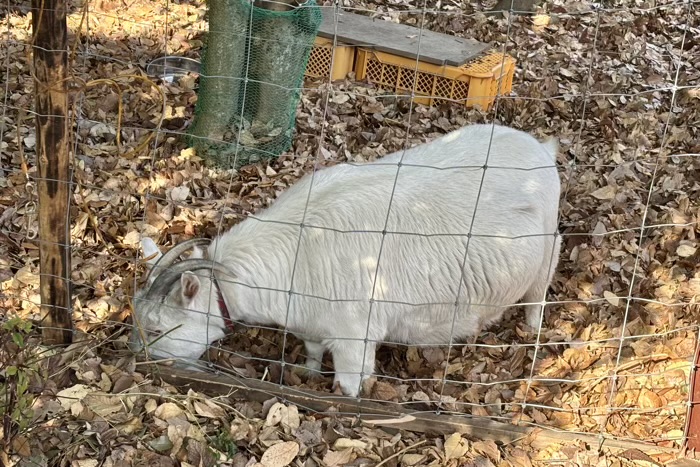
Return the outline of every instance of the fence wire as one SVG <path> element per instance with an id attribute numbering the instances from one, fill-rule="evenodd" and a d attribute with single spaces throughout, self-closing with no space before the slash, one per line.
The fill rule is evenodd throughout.
<path id="1" fill-rule="evenodd" d="M 503 18 L 439 6 L 429 0 L 403 3 L 399 11 L 383 11 L 363 3 L 335 0 L 322 6 L 334 12 L 333 52 L 344 45 L 336 33 L 341 11 L 415 24 L 418 52 L 412 72 L 420 73 L 422 37 L 428 29 L 447 31 L 460 22 L 468 26 L 456 32 L 486 42 L 517 60 L 512 92 L 498 93 L 490 110 L 465 107 L 469 100 L 440 96 L 441 105 L 429 107 L 416 103 L 418 79 L 407 94 L 352 80 L 307 79 L 302 87 L 294 148 L 277 159 L 229 171 L 206 167 L 179 142 L 186 135 L 196 96 L 196 79 L 190 74 L 171 84 L 145 74 L 146 65 L 156 58 L 178 54 L 197 59 L 205 23 L 197 6 L 166 3 L 163 11 L 144 6 L 144 11 L 103 11 L 92 1 L 70 13 L 73 161 L 70 184 L 74 305 L 70 312 L 81 340 L 101 339 L 105 351 L 129 356 L 125 338 L 135 324 L 128 317 L 145 271 L 139 239 L 152 236 L 160 248 L 197 236 L 213 238 L 242 222 L 283 227 L 294 234 L 288 286 L 261 284 L 257 277 L 217 280 L 225 287 L 239 287 L 258 295 L 263 306 L 282 300 L 286 314 L 279 326 L 232 319 L 235 331 L 220 339 L 210 333 L 220 320 L 214 287 L 208 288 L 205 341 L 213 343 L 200 359 L 185 362 L 203 371 L 235 375 L 243 386 L 259 379 L 275 384 L 282 395 L 340 399 L 332 386 L 334 368 L 330 359 L 321 355 L 319 379 L 304 376 L 304 343 L 288 329 L 299 303 L 317 303 L 327 311 L 322 320 L 343 322 L 343 303 L 367 309 L 364 337 L 324 336 L 335 341 L 361 341 L 363 356 L 377 348 L 373 372 L 364 361 L 359 376 L 374 377 L 351 410 L 327 412 L 369 418 L 376 413 L 363 402 L 393 403 L 407 414 L 444 414 L 470 419 L 481 418 L 549 430 L 679 447 L 687 437 L 695 354 L 698 343 L 698 165 L 697 100 L 700 95 L 698 1 L 673 1 L 646 8 L 624 2 L 585 3 L 569 10 L 557 2 L 547 2 L 537 14 L 509 10 Z M 39 283 L 36 205 L 36 173 L 33 99 L 27 10 L 6 4 L 0 21 L 4 72 L 0 150 L 0 293 L 5 320 L 13 316 L 39 320 Z M 555 165 L 563 182 L 557 232 L 510 234 L 473 231 L 487 171 L 515 170 L 524 175 L 553 166 L 511 168 L 489 164 L 490 145 L 483 164 L 461 167 L 403 161 L 407 150 L 453 129 L 476 122 L 518 127 L 538 137 L 560 136 L 562 148 Z M 561 238 L 562 250 L 553 282 L 538 302 L 516 302 L 502 320 L 483 330 L 472 343 L 453 336 L 472 242 L 487 238 L 513 242 L 540 236 Z M 390 221 L 401 172 L 408 169 L 433 177 L 450 171 L 479 174 L 480 182 L 468 232 L 449 232 L 427 223 L 422 231 L 392 230 Z M 385 216 L 372 228 L 349 228 L 352 218 L 339 225 L 314 225 L 307 216 L 319 175 L 326 167 L 341 162 L 361 173 L 368 160 L 395 170 Z M 454 277 L 455 300 L 415 300 L 384 294 L 382 283 L 387 238 L 421 241 L 463 240 L 460 277 Z M 373 270 L 369 295 L 302 289 L 298 275 L 307 235 L 364 236 Z M 410 344 L 372 337 L 372 316 L 394 306 L 419 321 L 415 309 L 440 306 L 451 310 L 452 332 L 448 341 Z M 299 222 L 262 217 L 262 211 L 304 175 L 310 178 Z M 530 332 L 523 327 L 523 305 L 540 306 L 540 326 Z M 399 163 L 382 162 L 383 155 L 401 152 Z M 274 238 L 257 238 L 258 243 L 275 249 Z M 201 343 L 201 339 L 180 339 L 183 348 Z M 214 276 L 214 269 L 194 273 L 206 280 Z M 619 18 L 626 33 L 617 32 L 612 19 Z M 651 43 L 639 44 L 634 27 Z M 226 256 L 215 242 L 212 257 Z M 468 300 L 467 307 L 494 306 Z M 188 310 L 193 321 L 201 310 Z M 539 30 L 535 19 L 547 19 Z"/>

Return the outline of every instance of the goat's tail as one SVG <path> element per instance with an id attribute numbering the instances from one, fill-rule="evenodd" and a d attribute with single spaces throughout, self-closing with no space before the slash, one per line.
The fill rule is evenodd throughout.
<path id="1" fill-rule="evenodd" d="M 546 152 L 548 153 L 552 160 L 552 161 L 556 162 L 557 155 L 559 151 L 559 142 L 558 138 L 554 137 L 550 137 L 541 143 Z"/>

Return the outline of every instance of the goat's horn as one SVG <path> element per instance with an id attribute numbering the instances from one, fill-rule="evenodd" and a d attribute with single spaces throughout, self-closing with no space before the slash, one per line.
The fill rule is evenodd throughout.
<path id="1" fill-rule="evenodd" d="M 153 299 L 158 296 L 165 296 L 175 282 L 177 282 L 182 274 L 187 271 L 205 270 L 213 270 L 231 276 L 236 276 L 227 267 L 219 263 L 204 259 L 186 259 L 169 267 L 159 274 L 146 294 L 146 298 Z"/>
<path id="2" fill-rule="evenodd" d="M 208 239 L 202 238 L 194 238 L 177 244 L 159 258 L 157 262 L 152 267 L 147 275 L 146 279 L 148 279 L 156 268 L 165 268 L 172 264 L 182 253 L 196 246 L 205 246 L 212 242 Z"/>

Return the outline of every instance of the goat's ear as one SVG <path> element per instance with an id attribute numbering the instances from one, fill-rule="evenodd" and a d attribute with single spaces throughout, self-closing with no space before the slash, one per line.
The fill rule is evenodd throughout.
<path id="1" fill-rule="evenodd" d="M 200 281 L 198 277 L 193 273 L 189 271 L 185 271 L 181 276 L 180 283 L 181 281 L 181 290 L 183 301 L 188 304 L 198 293 L 200 289 Z"/>
<path id="2" fill-rule="evenodd" d="M 146 263 L 149 268 L 153 266 L 160 258 L 162 255 L 162 253 L 152 239 L 148 237 L 141 238 L 141 247 L 143 251 L 144 256 L 147 260 Z"/>

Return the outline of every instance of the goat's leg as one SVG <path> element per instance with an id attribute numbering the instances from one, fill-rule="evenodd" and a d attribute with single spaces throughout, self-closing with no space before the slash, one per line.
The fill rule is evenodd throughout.
<path id="1" fill-rule="evenodd" d="M 525 306 L 526 314 L 526 324 L 537 332 L 539 331 L 544 312 L 544 308 L 540 302 L 544 299 L 556 269 L 558 254 L 561 247 L 561 237 L 558 235 L 552 245 L 555 250 L 554 258 L 550 252 L 545 258 L 535 281 L 523 297 L 523 302 L 531 304 Z"/>
<path id="2" fill-rule="evenodd" d="M 321 369 L 324 351 L 325 351 L 325 347 L 322 343 L 308 340 L 304 341 L 306 352 L 306 358 L 304 366 L 308 373 L 318 373 Z"/>
<path id="3" fill-rule="evenodd" d="M 343 394 L 353 397 L 357 397 L 360 393 L 362 382 L 371 376 L 374 371 L 376 352 L 376 343 L 372 342 L 365 342 L 363 339 L 354 341 L 349 340 L 337 341 L 333 341 L 330 347 L 333 357 L 335 372 L 334 385 L 338 384 Z"/>

